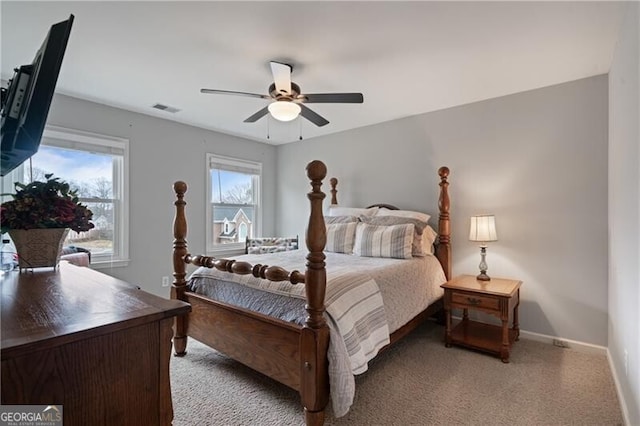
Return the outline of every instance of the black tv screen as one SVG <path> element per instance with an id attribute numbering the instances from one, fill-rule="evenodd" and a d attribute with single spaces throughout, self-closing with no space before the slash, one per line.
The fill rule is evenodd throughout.
<path id="1" fill-rule="evenodd" d="M 23 65 L 15 69 L 15 73 L 7 88 L 2 90 L 0 144 L 0 176 L 6 175 L 38 151 L 68 40 L 74 18 L 71 14 L 68 20 L 52 25 L 40 48 L 31 64 Z"/>

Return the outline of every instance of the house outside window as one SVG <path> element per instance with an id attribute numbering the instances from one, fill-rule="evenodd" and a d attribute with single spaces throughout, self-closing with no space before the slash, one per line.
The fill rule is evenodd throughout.
<path id="1" fill-rule="evenodd" d="M 261 163 L 209 154 L 207 154 L 207 252 L 230 252 L 244 250 L 245 239 L 259 235 L 261 218 L 260 211 L 260 186 L 262 167 Z"/>
<path id="2" fill-rule="evenodd" d="M 128 260 L 128 145 L 127 140 L 69 129 L 47 126 L 44 132 L 38 152 L 7 176 L 14 181 L 29 182 L 35 180 L 45 180 L 45 174 L 51 174 L 70 184 L 71 188 L 77 190 L 79 200 L 93 212 L 92 221 L 96 227 L 86 232 L 77 233 L 70 231 L 63 245 L 82 247 L 91 251 L 91 263 L 93 267 L 108 266 L 124 266 Z"/>
<path id="3" fill-rule="evenodd" d="M 239 240 L 242 241 L 246 241 L 246 239 L 248 235 L 248 225 L 245 223 L 240 223 L 238 229 Z"/>

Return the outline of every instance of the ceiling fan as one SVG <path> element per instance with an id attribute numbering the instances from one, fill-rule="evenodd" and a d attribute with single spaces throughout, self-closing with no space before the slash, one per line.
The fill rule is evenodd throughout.
<path id="1" fill-rule="evenodd" d="M 243 92 L 202 88 L 200 93 L 234 95 L 261 98 L 274 101 L 243 121 L 251 124 L 269 113 L 276 119 L 283 121 L 290 121 L 301 115 L 319 127 L 326 125 L 330 122 L 309 108 L 304 104 L 313 103 L 363 103 L 363 95 L 359 93 L 329 93 L 307 94 L 302 93 L 300 87 L 295 83 L 291 81 L 292 65 L 271 60 L 270 65 L 274 80 L 268 89 L 269 95 L 258 94 Z"/>

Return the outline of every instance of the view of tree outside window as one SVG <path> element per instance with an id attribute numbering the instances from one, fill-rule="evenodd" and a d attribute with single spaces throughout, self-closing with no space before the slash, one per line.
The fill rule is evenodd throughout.
<path id="1" fill-rule="evenodd" d="M 212 189 L 212 199 L 214 203 L 235 204 L 253 204 L 253 194 L 252 175 L 236 172 L 217 169 L 211 169 Z"/>
<path id="2" fill-rule="evenodd" d="M 213 239 L 214 244 L 224 244 L 245 242 L 246 238 L 252 236 L 255 222 L 255 208 L 253 184 L 254 175 L 239 172 L 216 169 L 210 169 L 212 193 Z"/>
<path id="3" fill-rule="evenodd" d="M 112 155 L 41 145 L 38 152 L 31 158 L 30 165 L 25 162 L 24 173 L 24 182 L 45 180 L 45 174 L 51 173 L 56 177 L 69 183 L 71 188 L 77 191 L 80 201 L 92 211 L 95 228 L 85 232 L 77 233 L 70 230 L 64 246 L 74 245 L 89 249 L 94 254 L 113 254 L 114 231 L 113 166 L 114 159 Z"/>
<path id="4" fill-rule="evenodd" d="M 261 164 L 237 159 L 216 156 L 208 153 L 209 177 L 207 184 L 209 191 L 209 203 L 210 209 L 207 213 L 208 238 L 207 245 L 209 250 L 216 250 L 224 245 L 225 249 L 237 249 L 244 248 L 245 239 L 255 236 L 258 231 L 258 214 L 260 201 L 259 188 L 261 169 Z"/>

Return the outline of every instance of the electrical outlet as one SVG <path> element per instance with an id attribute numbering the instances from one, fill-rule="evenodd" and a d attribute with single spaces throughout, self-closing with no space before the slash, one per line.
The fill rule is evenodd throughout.
<path id="1" fill-rule="evenodd" d="M 628 353 L 626 349 L 624 351 L 624 362 L 625 376 L 628 376 Z"/>
<path id="2" fill-rule="evenodd" d="M 565 348 L 569 348 L 569 346 L 568 342 L 565 341 L 560 339 L 553 339 L 553 345 L 558 347 Z"/>
<path id="3" fill-rule="evenodd" d="M 162 279 L 162 287 L 169 287 L 170 283 L 170 281 L 169 276 L 163 276 Z"/>

